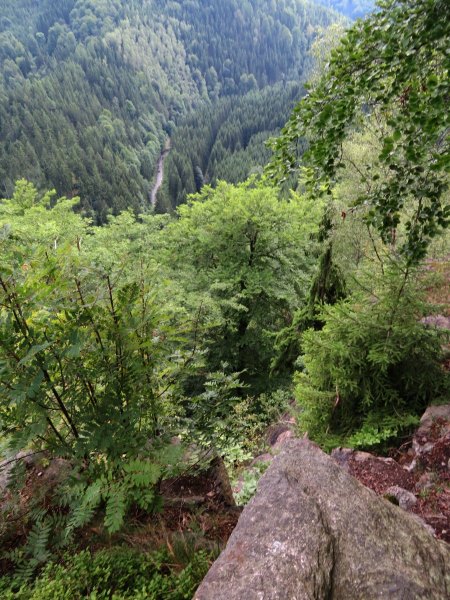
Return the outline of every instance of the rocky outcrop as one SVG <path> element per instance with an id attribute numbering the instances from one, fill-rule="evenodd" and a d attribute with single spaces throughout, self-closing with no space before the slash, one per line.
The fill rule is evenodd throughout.
<path id="1" fill-rule="evenodd" d="M 387 489 L 384 495 L 387 499 L 391 500 L 405 510 L 409 510 L 414 507 L 417 503 L 417 499 L 415 495 L 411 492 L 399 486 L 392 486 Z"/>
<path id="2" fill-rule="evenodd" d="M 436 315 L 432 315 L 425 317 L 420 321 L 428 327 L 434 327 L 439 329 L 443 329 L 450 330 L 450 317 L 438 314 Z"/>
<path id="3" fill-rule="evenodd" d="M 0 498 L 4 495 L 10 482 L 12 472 L 19 462 L 23 462 L 28 470 L 36 465 L 37 465 L 43 453 L 41 452 L 33 452 L 21 451 L 1 462 L 0 463 Z"/>
<path id="4" fill-rule="evenodd" d="M 413 459 L 408 467 L 409 470 L 424 469 L 430 468 L 442 472 L 447 475 L 447 479 L 450 481 L 450 405 L 438 405 L 428 407 L 421 419 L 419 427 L 413 437 L 412 446 L 412 453 Z"/>
<path id="5" fill-rule="evenodd" d="M 413 513 L 427 523 L 437 536 L 450 544 L 450 404 L 429 406 L 421 418 L 419 427 L 410 440 L 394 453 L 396 460 L 346 448 L 335 448 L 331 455 L 333 459 L 359 481 L 377 493 L 397 503 L 400 507 Z"/>
<path id="6" fill-rule="evenodd" d="M 450 597 L 450 546 L 434 538 L 406 512 L 363 486 L 309 440 L 289 439 L 260 481 L 257 494 L 245 508 L 225 550 L 214 564 L 195 595 L 195 600 L 301 600 L 305 599 L 366 600 L 383 598 L 396 599 L 442 599 Z"/>

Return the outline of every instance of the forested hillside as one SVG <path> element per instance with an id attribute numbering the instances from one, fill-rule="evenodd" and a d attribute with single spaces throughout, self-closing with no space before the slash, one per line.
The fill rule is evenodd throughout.
<path id="1" fill-rule="evenodd" d="M 24 175 L 41 188 L 55 188 L 59 194 L 80 195 L 82 208 L 102 223 L 111 209 L 114 214 L 130 206 L 139 212 L 146 207 L 156 162 L 166 137 L 172 133 L 176 124 L 194 108 L 217 101 L 221 96 L 242 95 L 277 82 L 300 81 L 309 61 L 308 50 L 318 27 L 325 27 L 338 17 L 325 9 L 296 0 L 245 2 L 216 0 L 206 3 L 194 1 L 180 3 L 155 0 L 115 1 L 66 0 L 56 3 L 45 0 L 6 0 L 0 24 L 0 190 L 3 196 L 11 194 L 16 179 Z M 274 115 L 269 130 L 274 130 L 287 116 L 289 106 L 281 102 L 282 114 Z"/>
<path id="2" fill-rule="evenodd" d="M 165 162 L 165 176 L 162 188 L 158 197 L 158 210 L 166 210 L 174 207 L 185 201 L 187 194 L 198 192 L 205 183 L 215 184 L 219 179 L 234 183 L 243 181 L 254 172 L 261 174 L 272 153 L 265 143 L 271 137 L 277 135 L 285 121 L 284 115 L 289 114 L 303 92 L 302 88 L 299 84 L 289 83 L 268 86 L 262 90 L 256 90 L 240 97 L 230 97 L 222 98 L 195 111 L 176 127 L 172 139 L 172 150 Z"/>

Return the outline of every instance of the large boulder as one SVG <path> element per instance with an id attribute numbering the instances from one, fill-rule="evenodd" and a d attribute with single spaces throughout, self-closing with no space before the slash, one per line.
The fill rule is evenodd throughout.
<path id="1" fill-rule="evenodd" d="M 443 600 L 450 597 L 450 546 L 432 537 L 424 527 L 401 509 L 362 485 L 309 440 L 289 439 L 260 481 L 257 493 L 244 510 L 226 548 L 212 567 L 195 595 L 195 600 L 299 600 L 324 599 L 343 600 L 400 599 L 404 600 L 429 599 Z"/>

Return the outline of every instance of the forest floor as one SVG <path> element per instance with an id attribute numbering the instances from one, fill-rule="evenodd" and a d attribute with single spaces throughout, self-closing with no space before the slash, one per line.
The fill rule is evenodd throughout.
<path id="1" fill-rule="evenodd" d="M 194 472 L 164 481 L 161 490 L 161 508 L 152 514 L 135 508 L 128 516 L 126 527 L 116 534 L 109 535 L 103 526 L 103 515 L 98 514 L 91 523 L 80 530 L 77 535 L 76 550 L 88 549 L 92 551 L 125 545 L 148 553 L 164 547 L 175 556 L 185 555 L 189 557 L 199 550 L 206 550 L 216 557 L 224 547 L 236 524 L 242 509 L 235 506 L 230 506 L 223 494 L 215 472 L 211 470 L 204 472 Z M 29 511 L 30 502 L 39 498 L 42 506 L 51 506 L 56 487 L 65 477 L 69 469 L 67 461 L 59 459 L 50 462 L 42 455 L 26 464 L 27 474 L 25 483 L 18 497 L 7 490 L 0 499 L 0 533 L 3 551 L 11 550 L 26 542 L 29 526 L 26 517 Z M 0 576 L 11 571 L 12 566 L 9 560 L 0 559 Z"/>
<path id="2" fill-rule="evenodd" d="M 169 550 L 173 544 L 183 545 L 194 550 L 205 549 L 217 554 L 224 548 L 228 539 L 236 525 L 242 509 L 228 504 L 218 488 L 216 478 L 208 472 L 195 475 L 188 475 L 165 482 L 161 491 L 164 501 L 163 508 L 158 515 L 136 515 L 134 529 L 130 529 L 126 535 L 126 541 L 130 544 L 149 549 L 153 549 L 159 545 L 167 545 Z"/>
<path id="3" fill-rule="evenodd" d="M 355 453 L 348 461 L 348 470 L 357 479 L 380 496 L 389 496 L 391 488 L 397 487 L 410 492 L 413 504 L 407 509 L 412 513 L 418 515 L 434 530 L 436 537 L 450 543 L 450 419 L 436 419 L 422 442 L 432 443 L 432 450 L 423 456 L 417 468 L 410 471 L 408 469 L 414 459 L 413 444 L 412 438 L 398 450 L 392 451 L 390 459 L 373 455 L 361 456 L 367 453 Z"/>
<path id="4" fill-rule="evenodd" d="M 143 552 L 151 552 L 165 546 L 177 565 L 181 557 L 189 557 L 199 550 L 207 550 L 214 558 L 223 550 L 238 521 L 243 507 L 231 506 L 218 483 L 216 472 L 210 471 L 204 472 L 189 472 L 171 480 L 164 481 L 161 491 L 163 502 L 160 510 L 153 514 L 146 513 L 137 509 L 129 515 L 125 529 L 111 536 L 104 529 L 102 515 L 98 515 L 90 525 L 82 529 L 77 537 L 76 550 L 88 549 L 92 551 L 125 545 Z M 345 464 L 338 460 L 356 479 L 380 496 L 388 497 L 393 485 L 407 492 L 414 503 L 408 509 L 432 527 L 436 536 L 450 544 L 450 405 L 430 409 L 447 411 L 447 418 L 431 418 L 426 429 L 422 427 L 399 448 L 390 450 L 389 457 L 350 450 L 346 450 Z M 52 472 L 52 465 L 39 460 L 33 465 L 28 467 L 26 483 L 20 494 L 19 513 L 26 514 L 28 501 L 38 493 L 43 494 L 51 501 L 53 487 L 64 472 L 64 465 L 56 465 Z M 3 550 L 12 549 L 26 541 L 28 527 L 15 513 L 9 525 L 9 535 L 3 536 Z M 279 443 L 272 450 L 281 449 L 286 438 L 294 435 L 284 422 L 275 433 Z M 3 559 L 0 563 L 0 575 L 11 571 L 13 565 L 8 561 Z M 427 447 L 427 451 L 418 458 L 418 444 L 422 447 Z M 267 433 L 267 442 L 271 445 L 269 438 L 275 429 L 273 425 Z M 414 460 L 418 463 L 411 469 Z"/>
<path id="5" fill-rule="evenodd" d="M 435 277 L 428 287 L 427 290 L 427 301 L 439 307 L 441 312 L 445 317 L 450 318 L 450 255 L 445 256 L 440 258 L 428 259 L 426 265 L 427 271 L 434 273 Z"/>

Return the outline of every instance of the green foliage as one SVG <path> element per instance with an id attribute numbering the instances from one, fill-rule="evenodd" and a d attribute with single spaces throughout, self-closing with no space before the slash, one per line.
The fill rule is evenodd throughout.
<path id="1" fill-rule="evenodd" d="M 205 81 L 208 92 L 232 95 L 241 92 L 245 93 L 256 87 L 261 88 L 279 81 L 298 81 L 308 61 L 305 51 L 314 38 L 314 28 L 318 25 L 326 26 L 336 20 L 336 15 L 319 6 L 302 4 L 294 0 L 279 0 L 275 3 L 268 0 L 250 0 L 244 4 L 236 0 L 210 0 L 207 5 L 198 0 L 186 2 L 157 3 L 173 21 L 176 34 L 186 48 L 187 62 L 197 78 L 196 70 L 206 74 Z"/>
<path id="2" fill-rule="evenodd" d="M 325 325 L 321 331 L 308 330 L 302 338 L 304 371 L 297 375 L 296 395 L 302 411 L 299 418 L 301 430 L 308 432 L 312 438 L 325 443 L 328 435 L 356 436 L 350 439 L 352 444 L 359 445 L 377 444 L 398 433 L 401 427 L 411 425 L 411 415 L 419 414 L 428 404 L 445 391 L 448 379 L 440 365 L 442 336 L 437 330 L 425 327 L 420 321 L 424 308 L 414 284 L 414 277 L 396 269 L 384 277 L 378 287 L 366 287 L 366 291 L 354 294 L 347 300 L 325 308 L 323 314 Z"/>
<path id="3" fill-rule="evenodd" d="M 321 315 L 324 305 L 332 305 L 346 297 L 346 284 L 342 273 L 333 256 L 333 237 L 329 238 L 332 227 L 332 223 L 330 215 L 330 206 L 325 211 L 316 239 L 323 244 L 316 271 L 312 280 L 307 304 L 295 312 L 292 322 L 289 326 L 280 330 L 276 337 L 275 354 L 271 364 L 272 373 L 292 369 L 293 364 L 298 358 L 301 353 L 301 337 L 303 332 L 310 328 L 321 329 L 323 324 Z"/>
<path id="4" fill-rule="evenodd" d="M 224 370 L 209 374 L 204 385 L 205 391 L 201 394 L 192 398 L 187 411 L 186 429 L 197 432 L 196 441 L 199 447 L 208 450 L 213 448 L 215 452 L 224 458 L 226 462 L 230 461 L 230 455 L 235 458 L 236 450 L 239 454 L 241 450 L 241 443 L 243 436 L 242 423 L 235 427 L 234 425 L 241 400 L 238 395 L 244 386 L 239 380 L 239 374 L 226 375 L 225 370 L 227 365 L 224 365 Z"/>
<path id="5" fill-rule="evenodd" d="M 9 577 L 0 578 L 0 595 L 5 600 L 77 600 L 81 598 L 127 600 L 190 600 L 210 566 L 210 557 L 202 550 L 189 557 L 187 564 L 173 565 L 173 558 L 164 550 L 154 553 L 148 553 L 124 547 L 116 547 L 92 553 L 86 550 L 74 555 L 66 554 L 60 563 L 49 562 L 35 581 L 22 585 L 16 579 Z"/>
<path id="6" fill-rule="evenodd" d="M 158 452 L 153 449 L 143 450 L 140 457 L 128 459 L 125 455 L 114 461 L 103 460 L 75 471 L 76 484 L 72 478 L 62 483 L 57 492 L 55 505 L 67 507 L 68 511 L 65 520 L 61 522 L 65 542 L 71 541 L 77 529 L 88 524 L 99 509 L 104 506 L 104 524 L 108 533 L 115 533 L 122 528 L 128 510 L 134 505 L 148 512 L 158 507 L 157 487 L 161 479 L 174 471 L 177 463 L 181 460 L 181 448 L 165 447 Z"/>
<path id="7" fill-rule="evenodd" d="M 74 470 L 60 494 L 59 503 L 67 507 L 64 518 L 57 527 L 67 542 L 77 529 L 87 524 L 98 510 L 104 508 L 106 529 L 112 533 L 122 526 L 126 512 L 134 504 L 147 511 L 155 508 L 159 480 L 172 471 L 179 459 L 170 446 L 169 440 L 174 431 L 174 414 L 183 414 L 182 404 L 174 395 L 177 377 L 187 364 L 182 343 L 175 332 L 168 304 L 164 314 L 160 309 L 160 285 L 154 282 L 155 268 L 152 262 L 139 260 L 139 249 L 134 245 L 134 255 L 140 266 L 128 265 L 128 254 L 133 243 L 133 226 L 139 231 L 128 213 L 97 233 L 90 231 L 88 223 L 72 211 L 73 201 L 62 199 L 55 201 L 51 193 L 39 198 L 33 186 L 21 180 L 12 199 L 0 203 L 1 251 L 3 259 L 0 268 L 0 433 L 7 436 L 10 451 L 14 452 L 31 444 L 70 461 Z M 37 517 L 28 541 L 16 563 L 34 566 L 46 560 L 55 536 L 48 537 L 48 527 L 54 529 L 55 506 Z M 146 244 L 149 238 L 145 234 L 139 243 Z M 126 225 L 128 229 L 120 234 L 117 229 Z M 116 246 L 105 250 L 113 240 Z M 190 352 L 189 360 L 193 360 L 195 352 Z"/>
<path id="8" fill-rule="evenodd" d="M 311 64 L 309 50 L 319 29 L 337 19 L 328 12 L 293 0 L 154 2 L 63 0 L 59 3 L 5 0 L 11 19 L 0 20 L 0 186 L 11 197 L 0 201 L 0 429 L 10 452 L 29 447 L 66 460 L 67 472 L 57 488 L 34 495 L 25 514 L 14 513 L 28 536 L 2 556 L 16 566 L 16 577 L 0 580 L 2 598 L 191 598 L 209 562 L 202 552 L 174 570 L 175 555 L 138 553 L 121 549 L 81 554 L 48 564 L 32 585 L 20 586 L 75 539 L 96 518 L 108 536 L 120 531 L 132 509 L 149 513 L 159 509 L 161 481 L 180 472 L 186 452 L 170 440 L 176 436 L 192 449 L 191 458 L 214 452 L 232 471 L 253 455 L 267 426 L 287 409 L 290 397 L 287 380 L 297 363 L 296 396 L 301 407 L 300 428 L 326 447 L 343 442 L 357 448 L 383 448 L 415 424 L 418 412 L 447 389 L 448 379 L 440 367 L 442 335 L 422 324 L 424 309 L 411 265 L 423 257 L 429 240 L 447 223 L 448 117 L 445 107 L 448 89 L 447 19 L 435 17 L 444 0 L 389 0 L 369 19 L 356 25 L 332 54 L 329 70 L 295 111 L 277 148 L 272 172 L 295 173 L 299 156 L 309 143 L 304 178 L 288 199 L 256 175 L 241 185 L 219 182 L 222 176 L 236 182 L 261 169 L 267 152 L 262 145 L 301 90 L 297 80 Z M 168 209 L 183 203 L 187 192 L 196 191 L 173 217 L 147 214 L 148 191 L 156 160 L 168 134 L 172 139 L 159 209 Z M 257 466 L 245 474 L 240 502 L 252 496 L 263 467 Z M 30 176 L 39 188 L 51 181 L 57 191 L 41 195 L 26 179 L 11 183 L 18 173 Z M 314 46 L 322 57 L 341 32 L 337 25 L 326 40 Z M 377 227 L 390 250 L 373 238 L 371 227 Z M 407 257 L 401 270 L 396 243 Z M 324 215 L 324 192 L 333 195 Z M 17 468 L 12 486 L 24 480 Z"/>
<path id="9" fill-rule="evenodd" d="M 119 532 L 131 507 L 150 512 L 159 508 L 158 488 L 161 480 L 179 471 L 183 447 L 170 444 L 171 437 L 179 434 L 188 445 L 194 439 L 199 451 L 215 451 L 231 467 L 251 457 L 263 430 L 286 406 L 286 393 L 249 395 L 241 379 L 258 380 L 267 387 L 252 361 L 270 354 L 271 335 L 302 299 L 302 284 L 309 266 L 310 231 L 318 227 L 319 209 L 293 195 L 290 201 L 280 201 L 272 188 L 265 188 L 253 181 L 238 187 L 221 184 L 216 191 L 207 187 L 181 211 L 179 220 L 149 215 L 138 222 L 130 211 L 110 219 L 101 229 L 72 211 L 76 200 L 56 199 L 53 193 L 40 197 L 33 185 L 21 180 L 12 198 L 0 202 L 1 249 L 4 260 L 1 266 L 0 353 L 1 434 L 8 437 L 10 452 L 29 446 L 47 451 L 48 456 L 68 459 L 66 475 L 50 497 L 37 493 L 21 523 L 31 531 L 25 544 L 6 554 L 24 580 L 69 543 L 94 519 L 102 520 L 107 534 Z M 240 320 L 249 332 L 245 352 L 241 353 Z M 235 372 L 240 360 L 245 360 L 246 372 Z M 235 364 L 223 364 L 231 353 Z M 224 331 L 235 347 L 221 337 Z"/>
<path id="10" fill-rule="evenodd" d="M 251 468 L 244 471 L 243 475 L 242 488 L 235 496 L 235 501 L 238 506 L 242 506 L 248 503 L 254 495 L 257 489 L 258 483 L 260 479 L 269 466 L 269 462 L 256 462 Z"/>
<path id="11" fill-rule="evenodd" d="M 260 185 L 254 179 L 244 184 L 236 186 L 220 183 L 215 190 L 206 185 L 198 196 L 193 196 L 188 204 L 179 208 L 179 219 L 167 229 L 171 266 L 175 270 L 183 290 L 180 303 L 192 302 L 191 314 L 200 306 L 205 330 L 206 362 L 209 371 L 219 370 L 223 362 L 227 363 L 231 372 L 240 372 L 244 383 L 256 385 L 261 376 L 268 371 L 273 352 L 273 334 L 292 318 L 292 312 L 304 299 L 304 289 L 312 264 L 309 252 L 314 245 L 311 235 L 317 229 L 320 216 L 320 204 L 314 205 L 294 194 L 290 200 L 279 200 L 275 190 Z"/>
<path id="12" fill-rule="evenodd" d="M 250 460 L 266 444 L 264 439 L 268 426 L 277 421 L 288 409 L 292 395 L 289 390 L 279 389 L 271 393 L 262 393 L 256 396 L 242 397 L 247 388 L 239 380 L 239 374 L 227 375 L 222 371 L 209 375 L 204 385 L 205 390 L 201 395 L 192 397 L 186 413 L 186 433 L 191 432 L 190 437 L 194 437 L 199 449 L 208 450 L 212 449 L 220 456 L 231 473 L 243 463 Z"/>
<path id="13" fill-rule="evenodd" d="M 420 419 L 417 415 L 409 414 L 388 414 L 384 415 L 375 413 L 368 416 L 360 430 L 359 430 L 345 440 L 345 444 L 353 448 L 360 449 L 372 449 L 381 450 L 385 449 L 386 442 L 396 440 L 400 434 L 409 433 L 413 428 L 418 426 Z"/>
<path id="14" fill-rule="evenodd" d="M 3 425 L 18 435 L 27 426 L 31 436 L 39 435 L 60 452 L 84 456 L 93 448 L 114 456 L 130 436 L 137 448 L 148 431 L 156 430 L 158 409 L 156 397 L 162 382 L 155 368 L 165 368 L 160 361 L 167 346 L 156 333 L 165 331 L 165 325 L 157 307 L 150 274 L 142 270 L 133 281 L 102 273 L 89 265 L 77 249 L 63 246 L 49 252 L 43 247 L 24 252 L 10 239 L 2 244 L 7 258 L 1 273 L 1 376 L 6 386 L 2 391 L 9 402 L 2 412 Z"/>
<path id="15" fill-rule="evenodd" d="M 450 220 L 450 208 L 445 202 L 444 193 L 448 186 L 449 156 L 449 113 L 445 104 L 449 93 L 449 69 L 448 45 L 450 22 L 446 15 L 446 0 L 388 0 L 380 4 L 380 9 L 365 20 L 356 23 L 332 54 L 328 69 L 310 95 L 297 106 L 280 139 L 274 145 L 275 155 L 270 172 L 277 177 L 297 168 L 297 147 L 299 139 L 305 137 L 310 144 L 302 162 L 310 167 L 310 185 L 317 195 L 331 189 L 346 164 L 343 159 L 342 144 L 356 128 L 363 128 L 372 118 L 378 122 L 378 135 L 381 145 L 379 152 L 358 171 L 364 191 L 354 201 L 355 206 L 368 207 L 367 221 L 379 231 L 384 241 L 393 243 L 396 230 L 401 223 L 407 233 L 401 250 L 410 264 L 416 263 L 425 256 L 430 241 L 440 229 L 447 226 Z"/>

